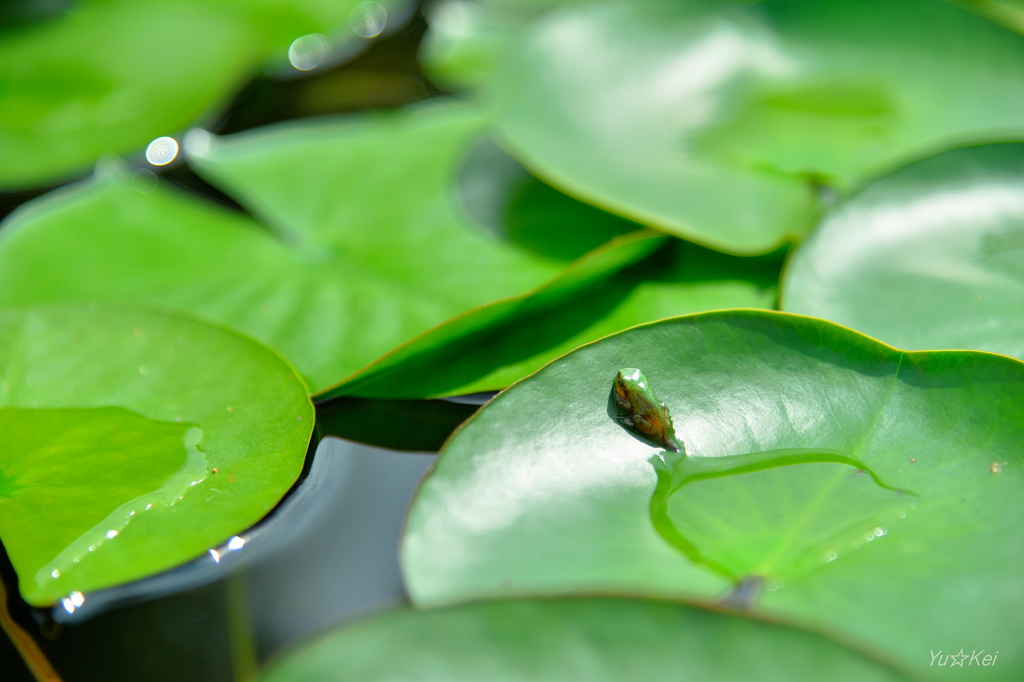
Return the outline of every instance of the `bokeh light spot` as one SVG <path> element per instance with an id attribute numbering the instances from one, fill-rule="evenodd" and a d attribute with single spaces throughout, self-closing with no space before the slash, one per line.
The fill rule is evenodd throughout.
<path id="1" fill-rule="evenodd" d="M 386 27 L 387 21 L 387 10 L 378 2 L 370 0 L 360 3 L 354 7 L 350 15 L 350 26 L 354 33 L 364 38 L 372 38 L 380 35 Z"/>
<path id="2" fill-rule="evenodd" d="M 132 173 L 131 180 L 131 184 L 134 189 L 141 193 L 152 193 L 157 187 L 158 183 L 158 179 L 155 173 L 147 169 L 137 169 Z"/>
<path id="3" fill-rule="evenodd" d="M 147 147 L 145 154 L 148 162 L 153 165 L 162 166 L 171 163 L 176 157 L 179 150 L 179 146 L 176 140 L 171 137 L 164 136 L 154 139 Z"/>
<path id="4" fill-rule="evenodd" d="M 312 70 L 321 64 L 329 54 L 331 46 L 329 40 L 323 34 L 310 34 L 297 38 L 291 45 L 288 53 L 290 62 L 294 68 L 304 71 Z"/>

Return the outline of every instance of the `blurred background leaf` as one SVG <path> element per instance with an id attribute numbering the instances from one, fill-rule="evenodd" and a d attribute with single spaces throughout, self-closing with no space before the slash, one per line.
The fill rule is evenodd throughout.
<path id="1" fill-rule="evenodd" d="M 408 343 L 355 374 L 324 395 L 354 395 L 368 397 L 429 397 L 499 390 L 539 369 L 544 364 L 586 343 L 638 324 L 689 313 L 728 308 L 772 308 L 775 302 L 775 286 L 782 260 L 778 255 L 759 258 L 736 258 L 678 240 L 639 234 L 640 241 L 623 239 L 591 254 L 542 287 L 518 298 L 488 305 L 438 327 Z M 591 259 L 614 256 L 616 251 L 634 251 L 645 244 L 658 247 L 654 253 L 611 277 L 599 277 L 580 287 L 578 281 L 566 281 Z M 617 258 L 635 261 L 629 252 Z"/>
<path id="2" fill-rule="evenodd" d="M 483 304 L 525 292 L 556 275 L 565 262 L 509 244 L 468 220 L 455 202 L 454 179 L 469 147 L 483 137 L 483 121 L 471 105 L 438 101 L 400 114 L 313 121 L 264 129 L 221 140 L 201 131 L 187 143 L 198 171 L 253 211 L 257 219 L 165 187 L 144 171 L 109 170 L 90 181 L 44 197 L 10 218 L 0 238 L 0 306 L 68 300 L 133 300 L 177 308 L 235 327 L 280 350 L 301 371 L 315 394 L 432 327 Z M 588 230 L 589 208 L 564 230 Z"/>
<path id="3" fill-rule="evenodd" d="M 408 14 L 405 2 L 361 3 L 356 0 L 154 0 L 142 3 L 125 0 L 85 0 L 35 22 L 13 22 L 0 35 L 0 154 L 0 188 L 8 190 L 51 184 L 79 176 L 103 153 L 137 154 L 155 137 L 176 134 L 200 119 L 210 119 L 240 87 L 244 81 L 265 65 L 283 69 L 289 59 L 301 69 L 313 68 L 334 54 L 350 54 L 365 38 L 358 34 L 361 5 L 375 5 L 385 18 L 390 7 L 398 20 Z M 22 13 L 33 19 L 40 13 L 26 10 Z"/>
<path id="4" fill-rule="evenodd" d="M 874 175 L 936 149 L 964 143 L 1013 139 L 1024 135 L 1024 91 L 1014 85 L 1024 80 L 1024 39 L 969 12 L 934 0 L 832 0 L 812 3 L 776 0 L 750 4 L 712 0 L 682 4 L 657 2 L 583 4 L 543 15 L 503 56 L 484 89 L 509 151 L 533 172 L 563 191 L 625 216 L 727 253 L 762 254 L 803 236 L 813 224 L 823 188 L 844 191 Z"/>

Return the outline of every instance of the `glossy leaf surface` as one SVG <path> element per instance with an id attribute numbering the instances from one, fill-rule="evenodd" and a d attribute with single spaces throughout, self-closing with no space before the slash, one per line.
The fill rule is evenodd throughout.
<path id="1" fill-rule="evenodd" d="M 224 141 L 203 139 L 200 170 L 263 218 L 263 222 L 165 187 L 146 193 L 136 190 L 126 173 L 115 171 L 36 201 L 8 221 L 0 235 L 0 304 L 28 304 L 47 301 L 134 300 L 180 309 L 236 328 L 278 349 L 301 371 L 314 392 L 335 383 L 405 341 L 471 308 L 532 289 L 558 272 L 562 264 L 500 242 L 463 218 L 451 195 L 451 178 L 468 144 L 480 136 L 481 121 L 473 109 L 460 105 L 436 104 L 399 116 L 358 117 L 287 125 L 236 136 Z"/>
<path id="2" fill-rule="evenodd" d="M 463 682 L 561 682 L 568 679 L 598 682 L 681 680 L 898 680 L 896 673 L 830 641 L 800 630 L 670 603 L 613 599 L 482 602 L 444 610 L 396 612 L 328 633 L 292 651 L 273 663 L 260 679 L 266 682 L 295 682 L 309 680 L 387 680 Z"/>
<path id="3" fill-rule="evenodd" d="M 45 606 L 67 598 L 66 608 L 73 611 L 80 594 L 138 579 L 193 559 L 259 520 L 280 500 L 301 473 L 313 424 L 313 410 L 301 381 L 277 354 L 245 337 L 187 319 L 126 308 L 59 306 L 0 310 L 0 431 L 4 434 L 0 465 L 0 536 L 18 574 L 21 593 L 30 604 Z"/>
<path id="4" fill-rule="evenodd" d="M 325 395 L 394 396 L 424 397 L 500 390 L 578 346 L 635 325 L 677 315 L 726 308 L 772 308 L 780 263 L 777 257 L 734 258 L 687 243 L 638 233 L 592 253 L 531 294 L 485 306 L 436 328 L 377 361 L 329 391 Z M 610 268 L 601 261 L 630 262 L 641 249 L 651 255 L 609 278 L 603 275 Z"/>
<path id="5" fill-rule="evenodd" d="M 8 30 L 0 41 L 0 126 L 0 188 L 15 188 L 54 183 L 84 172 L 103 153 L 140 153 L 154 137 L 177 134 L 204 115 L 208 117 L 269 57 L 283 68 L 289 43 L 301 36 L 316 32 L 336 33 L 336 48 L 361 39 L 348 29 L 349 16 L 359 0 L 321 0 L 240 2 L 236 0 L 153 0 L 143 3 L 128 0 L 82 1 L 71 10 L 48 21 Z"/>
<path id="6" fill-rule="evenodd" d="M 500 127 L 514 156 L 547 181 L 566 192 L 643 223 L 729 253 L 764 253 L 807 232 L 818 209 L 817 189 L 824 185 L 844 190 L 880 172 L 936 149 L 970 141 L 993 141 L 1024 135 L 1024 91 L 1013 86 L 1024 78 L 1024 38 L 958 7 L 931 0 L 827 0 L 819 2 L 777 0 L 755 3 L 697 0 L 690 2 L 629 2 L 589 4 L 546 15 L 504 60 L 488 90 Z"/>
<path id="7" fill-rule="evenodd" d="M 873 183 L 829 216 L 806 244 L 795 253 L 785 272 L 783 308 L 832 320 L 908 349 L 978 349 L 1024 358 L 1024 145 L 1008 144 L 959 149 L 915 163 Z"/>
<path id="8" fill-rule="evenodd" d="M 811 625 L 930 675 L 928 651 L 998 650 L 1000 667 L 982 669 L 994 679 L 1016 679 L 1024 669 L 1024 650 L 1015 634 L 1024 628 L 1024 593 L 1020 588 L 1024 470 L 1024 364 L 1006 357 L 970 352 L 902 352 L 825 321 L 762 311 L 722 311 L 645 325 L 595 342 L 561 358 L 496 397 L 454 435 L 413 503 L 403 547 L 404 570 L 413 601 L 424 606 L 496 596 L 609 592 L 714 600 Z M 664 451 L 620 425 L 611 396 L 612 379 L 623 366 L 640 368 L 670 413 L 686 456 Z"/>

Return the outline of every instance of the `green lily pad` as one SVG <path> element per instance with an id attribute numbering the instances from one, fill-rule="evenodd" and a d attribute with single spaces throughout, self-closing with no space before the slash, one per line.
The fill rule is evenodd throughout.
<path id="1" fill-rule="evenodd" d="M 195 558 L 258 521 L 282 498 L 301 473 L 313 425 L 313 410 L 302 382 L 279 356 L 251 339 L 184 318 L 127 308 L 51 306 L 0 310 L 0 430 L 4 435 L 0 466 L 0 538 L 18 574 L 21 594 L 31 605 L 44 606 L 66 599 L 65 607 L 73 611 L 81 594 L 148 576 Z"/>
<path id="2" fill-rule="evenodd" d="M 264 682 L 295 682 L 309 680 L 421 681 L 558 682 L 573 680 L 604 682 L 670 680 L 902 680 L 893 670 L 830 641 L 800 630 L 677 604 L 648 601 L 592 598 L 588 599 L 478 603 L 445 610 L 395 612 L 324 634 L 275 660 L 260 678 Z"/>
<path id="3" fill-rule="evenodd" d="M 52 19 L 5 32 L 0 44 L 0 105 L 0 187 L 11 189 L 50 184 L 81 173 L 104 153 L 135 153 L 156 137 L 178 133 L 204 115 L 209 117 L 260 65 L 269 58 L 285 63 L 285 51 L 292 40 L 316 32 L 336 33 L 336 48 L 361 39 L 348 28 L 349 16 L 359 0 L 321 0 L 240 2 L 236 0 L 155 0 L 143 3 L 124 0 L 78 2 L 73 10 Z"/>
<path id="4" fill-rule="evenodd" d="M 845 190 L 874 175 L 939 148 L 970 142 L 1000 141 L 1024 135 L 1024 90 L 1015 86 L 1024 79 L 1024 38 L 969 12 L 935 0 L 851 0 L 736 2 L 721 0 L 684 2 L 627 2 L 590 4 L 544 15 L 506 57 L 487 89 L 499 126 L 513 155 L 553 186 L 609 210 L 721 251 L 739 254 L 765 253 L 788 240 L 798 239 L 810 228 L 819 206 L 816 190 L 823 185 Z"/>
<path id="5" fill-rule="evenodd" d="M 393 116 L 351 117 L 278 126 L 221 140 L 205 138 L 191 146 L 199 170 L 263 218 L 263 222 L 160 185 L 154 192 L 137 191 L 126 171 L 105 171 L 90 181 L 41 198 L 10 218 L 0 233 L 0 306 L 54 301 L 131 300 L 179 309 L 238 329 L 280 350 L 302 373 L 314 393 L 336 383 L 398 345 L 467 310 L 532 289 L 559 272 L 563 263 L 500 242 L 461 216 L 451 195 L 451 180 L 466 148 L 481 135 L 482 120 L 473 107 L 443 102 Z"/>
<path id="6" fill-rule="evenodd" d="M 1024 358 L 1024 144 L 1004 144 L 954 150 L 913 164 L 873 183 L 830 215 L 804 246 L 795 253 L 785 272 L 783 305 L 786 310 L 830 319 L 908 349 L 978 349 Z"/>
<path id="7" fill-rule="evenodd" d="M 550 361 L 584 344 L 635 325 L 682 314 L 727 308 L 772 308 L 780 264 L 778 258 L 735 258 L 693 245 L 641 232 L 608 244 L 576 262 L 558 277 L 528 295 L 484 306 L 438 327 L 395 350 L 324 393 L 322 397 L 353 395 L 365 397 L 437 397 L 503 389 Z M 605 262 L 627 263 L 637 261 L 638 252 L 652 254 L 609 278 L 603 275 L 613 267 Z"/>
<path id="8" fill-rule="evenodd" d="M 497 396 L 454 434 L 413 503 L 403 544 L 403 570 L 414 603 L 431 606 L 480 598 L 605 592 L 708 600 L 807 625 L 895 660 L 926 677 L 934 673 L 929 652 L 999 652 L 998 666 L 984 670 L 987 679 L 1018 679 L 1024 670 L 1024 593 L 1021 589 L 1024 497 L 1024 363 L 1001 356 L 971 352 L 903 352 L 825 321 L 766 311 L 723 311 L 672 319 L 628 330 L 571 352 Z M 686 454 L 671 453 L 622 426 L 611 393 L 615 373 L 622 367 L 642 368 L 657 399 L 666 405 Z"/>

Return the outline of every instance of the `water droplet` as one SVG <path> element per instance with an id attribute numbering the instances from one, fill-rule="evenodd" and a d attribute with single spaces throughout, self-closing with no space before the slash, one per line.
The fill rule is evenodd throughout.
<path id="1" fill-rule="evenodd" d="M 162 166 L 171 163 L 177 156 L 179 149 L 177 141 L 171 137 L 164 136 L 155 139 L 148 145 L 145 154 L 147 160 L 151 165 Z"/>
<path id="2" fill-rule="evenodd" d="M 381 34 L 387 25 L 387 10 L 378 2 L 370 0 L 358 4 L 352 9 L 349 22 L 351 28 L 355 34 L 365 38 L 372 38 Z"/>
<path id="3" fill-rule="evenodd" d="M 238 536 L 234 536 L 228 541 L 227 548 L 232 551 L 238 550 L 243 547 L 245 542 L 244 539 Z"/>
<path id="4" fill-rule="evenodd" d="M 74 591 L 69 594 L 69 598 L 72 604 L 76 607 L 80 607 L 85 603 L 85 598 L 82 592 L 78 591 Z"/>
<path id="5" fill-rule="evenodd" d="M 208 549 L 209 553 L 213 559 L 216 563 L 219 563 L 221 555 L 220 554 L 216 549 Z"/>
<path id="6" fill-rule="evenodd" d="M 184 493 L 205 480 L 208 473 L 208 464 L 205 453 L 198 447 L 203 435 L 202 430 L 194 425 L 186 428 L 178 427 L 184 452 L 184 462 L 155 489 L 119 504 L 115 500 L 113 508 L 106 517 L 73 540 L 47 565 L 39 570 L 35 576 L 36 583 L 41 586 L 49 580 L 67 572 L 72 564 L 78 564 L 86 557 L 103 554 L 103 546 L 118 535 L 137 516 L 136 511 L 140 509 L 144 512 L 162 505 L 169 506 L 184 498 Z"/>
<path id="7" fill-rule="evenodd" d="M 314 69 L 318 66 L 329 56 L 331 48 L 330 42 L 325 35 L 315 33 L 298 37 L 291 45 L 288 52 L 289 60 L 293 67 L 302 71 L 306 71 Z"/>
<path id="8" fill-rule="evenodd" d="M 838 553 L 834 551 L 829 551 L 825 557 L 825 563 L 829 563 L 836 560 L 838 557 Z"/>
<path id="9" fill-rule="evenodd" d="M 877 537 L 881 537 L 887 534 L 887 530 L 885 528 L 877 527 L 873 530 L 873 534 Z"/>

